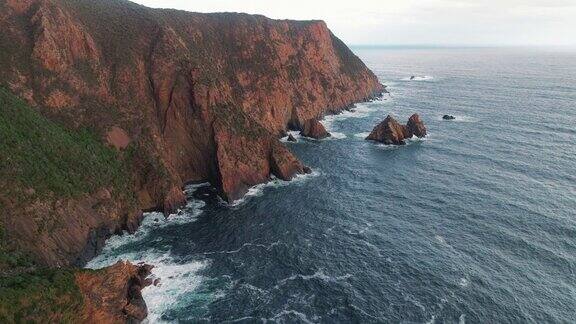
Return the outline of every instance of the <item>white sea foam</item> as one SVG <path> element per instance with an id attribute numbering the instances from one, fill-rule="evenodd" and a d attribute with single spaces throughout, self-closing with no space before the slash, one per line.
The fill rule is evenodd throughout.
<path id="1" fill-rule="evenodd" d="M 439 243 L 446 244 L 446 242 L 444 238 L 445 237 L 439 236 L 441 235 L 436 235 L 435 238 Z"/>
<path id="2" fill-rule="evenodd" d="M 298 274 L 279 280 L 273 289 L 278 289 L 285 284 L 290 281 L 297 280 L 297 279 L 304 280 L 318 279 L 327 282 L 336 282 L 346 280 L 354 276 L 351 274 L 346 274 L 342 276 L 335 276 L 337 277 L 326 275 L 322 270 L 320 270 L 311 275 L 304 275 Z"/>
<path id="3" fill-rule="evenodd" d="M 142 294 L 147 304 L 149 312 L 148 319 L 149 323 L 156 323 L 161 322 L 161 316 L 167 311 L 189 306 L 196 297 L 193 293 L 201 284 L 204 278 L 197 273 L 209 265 L 209 261 L 195 261 L 184 263 L 179 263 L 168 255 L 166 254 L 159 258 L 150 260 L 146 263 L 154 264 L 155 268 L 152 271 L 153 278 L 160 278 L 160 283 L 156 286 L 152 285 L 143 289 Z"/>
<path id="4" fill-rule="evenodd" d="M 415 76 L 414 78 L 408 77 L 400 79 L 403 81 L 430 81 L 434 80 L 434 77 L 426 75 L 422 76 Z"/>
<path id="5" fill-rule="evenodd" d="M 277 187 L 282 187 L 290 185 L 297 185 L 302 183 L 306 181 L 311 178 L 319 176 L 321 174 L 319 170 L 314 170 L 309 174 L 300 174 L 296 175 L 293 179 L 289 181 L 285 181 L 274 177 L 268 182 L 256 185 L 248 189 L 248 192 L 241 198 L 231 203 L 228 203 L 222 200 L 220 202 L 224 205 L 234 208 L 239 206 L 250 200 L 250 198 L 262 196 L 266 188 Z"/>
<path id="6" fill-rule="evenodd" d="M 460 278 L 460 279 L 458 283 L 460 286 L 465 288 L 466 287 L 469 285 L 469 281 L 465 278 Z"/>
<path id="7" fill-rule="evenodd" d="M 300 322 L 307 323 L 314 323 L 308 319 L 305 314 L 299 312 L 294 310 L 283 310 L 270 319 L 263 319 L 264 322 L 267 322 L 269 320 L 273 322 L 279 322 L 281 323 L 285 321 L 280 320 L 284 317 L 289 316 L 293 316 L 297 317 Z"/>
<path id="8" fill-rule="evenodd" d="M 203 253 L 206 255 L 219 254 L 233 254 L 238 253 L 244 249 L 246 248 L 253 247 L 263 248 L 267 250 L 271 250 L 274 247 L 278 245 L 283 244 L 279 241 L 266 245 L 267 244 L 250 243 L 245 243 L 240 247 L 238 249 L 232 250 L 223 251 L 207 252 Z"/>
<path id="9" fill-rule="evenodd" d="M 370 132 L 361 132 L 363 133 L 358 133 L 354 135 L 355 137 L 359 138 L 364 139 L 370 135 Z"/>
<path id="10" fill-rule="evenodd" d="M 147 321 L 151 323 L 160 323 L 162 314 L 168 310 L 178 308 L 178 305 L 186 306 L 195 295 L 190 293 L 195 290 L 204 279 L 197 273 L 209 265 L 209 260 L 195 260 L 184 262 L 174 259 L 169 250 L 161 248 L 163 247 L 123 251 L 123 247 L 132 244 L 145 243 L 152 246 L 149 235 L 154 230 L 168 226 L 193 222 L 202 212 L 201 208 L 206 204 L 199 200 L 190 200 L 184 208 L 177 213 L 165 218 L 163 214 L 155 212 L 146 213 L 141 225 L 137 231 L 133 234 L 126 233 L 112 237 L 108 239 L 102 253 L 87 264 L 86 268 L 97 269 L 112 265 L 121 260 L 126 260 L 136 264 L 141 262 L 153 265 L 151 279 L 160 279 L 159 285 L 144 288 L 142 293 L 148 307 L 149 313 Z M 187 186 L 185 191 L 189 194 L 202 185 Z"/>

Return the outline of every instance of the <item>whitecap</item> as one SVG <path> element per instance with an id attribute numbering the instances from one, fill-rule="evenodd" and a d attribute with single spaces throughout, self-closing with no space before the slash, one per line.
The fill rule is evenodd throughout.
<path id="1" fill-rule="evenodd" d="M 446 242 L 444 238 L 445 237 L 439 236 L 441 235 L 436 235 L 435 238 L 437 241 L 443 244 L 446 244 Z"/>
<path id="2" fill-rule="evenodd" d="M 459 115 L 451 115 L 455 117 L 455 119 L 449 120 L 445 120 L 444 121 L 443 116 L 439 116 L 435 119 L 439 121 L 452 122 L 457 122 L 470 123 L 474 123 L 479 121 L 479 119 L 474 117 Z"/>
<path id="3" fill-rule="evenodd" d="M 339 121 L 345 120 L 351 118 L 362 118 L 367 117 L 373 112 L 383 107 L 382 102 L 386 99 L 381 99 L 376 101 L 361 103 L 356 104 L 353 108 L 349 110 L 345 110 L 338 114 L 327 115 L 320 121 L 328 132 L 332 134 L 337 133 L 334 129 L 334 122 Z"/>
<path id="4" fill-rule="evenodd" d="M 152 243 L 149 238 L 149 234 L 156 229 L 168 226 L 193 222 L 202 212 L 201 208 L 205 205 L 204 201 L 191 199 L 184 208 L 177 213 L 166 218 L 163 214 L 158 212 L 146 213 L 141 225 L 134 234 L 125 233 L 121 235 L 114 236 L 108 239 L 101 254 L 89 262 L 85 268 L 98 269 L 112 265 L 120 261 L 129 261 L 136 264 L 143 262 L 154 266 L 150 278 L 154 280 L 158 278 L 161 282 L 156 286 L 152 285 L 143 289 L 142 294 L 147 304 L 149 313 L 147 321 L 153 323 L 161 322 L 162 315 L 168 310 L 177 309 L 178 305 L 187 306 L 194 297 L 192 293 L 205 279 L 197 273 L 209 265 L 210 260 L 193 260 L 184 262 L 174 259 L 169 249 L 160 246 L 153 248 L 143 248 L 136 251 L 123 249 L 129 244 Z M 188 195 L 204 184 L 187 186 L 185 191 Z M 210 298 L 217 298 L 216 294 Z"/>
<path id="5" fill-rule="evenodd" d="M 222 251 L 208 252 L 204 252 L 205 255 L 218 254 L 233 254 L 238 253 L 244 249 L 250 247 L 256 247 L 263 248 L 267 250 L 271 250 L 274 247 L 281 244 L 280 240 L 275 242 L 267 245 L 263 244 L 253 243 L 254 242 L 248 243 L 244 243 L 241 247 L 237 248 L 239 249 Z"/>
<path id="6" fill-rule="evenodd" d="M 358 133 L 354 135 L 355 137 L 359 138 L 364 139 L 370 135 L 370 132 L 361 132 L 363 133 Z"/>
<path id="7" fill-rule="evenodd" d="M 242 205 L 253 197 L 257 197 L 262 196 L 266 188 L 277 187 L 284 187 L 284 186 L 301 184 L 311 178 L 319 176 L 321 174 L 319 170 L 314 170 L 309 174 L 297 174 L 294 178 L 289 181 L 285 181 L 276 177 L 272 176 L 271 180 L 265 183 L 259 184 L 249 188 L 247 193 L 241 198 L 236 200 L 231 203 L 228 203 L 221 199 L 220 200 L 220 204 L 230 207 L 237 207 Z"/>
<path id="8" fill-rule="evenodd" d="M 333 132 L 329 133 L 332 135 L 330 137 L 326 138 L 324 139 L 327 140 L 333 139 L 331 140 L 342 139 L 347 138 L 347 135 L 343 133 L 333 131 Z"/>
<path id="9" fill-rule="evenodd" d="M 273 289 L 278 289 L 285 284 L 290 281 L 296 280 L 298 279 L 303 280 L 307 280 L 316 279 L 321 280 L 325 282 L 332 283 L 349 279 L 354 276 L 351 274 L 346 274 L 342 276 L 337 276 L 335 277 L 327 275 L 321 270 L 317 270 L 314 274 L 310 275 L 306 275 L 298 274 L 279 280 Z"/>
<path id="10" fill-rule="evenodd" d="M 466 287 L 469 285 L 469 281 L 465 278 L 460 278 L 458 283 L 460 286 L 465 288 Z"/>
<path id="11" fill-rule="evenodd" d="M 299 320 L 300 321 L 304 323 L 314 323 L 308 319 L 306 315 L 297 311 L 293 310 L 284 310 L 274 316 L 270 319 L 263 319 L 264 322 L 267 322 L 269 320 L 276 322 L 283 317 L 290 315 L 296 316 Z"/>
<path id="12" fill-rule="evenodd" d="M 152 279 L 159 278 L 161 282 L 156 286 L 152 285 L 143 289 L 142 293 L 143 297 L 146 301 L 149 313 L 148 316 L 149 323 L 156 323 L 161 322 L 161 318 L 164 313 L 169 310 L 173 310 L 190 305 L 197 297 L 193 292 L 201 285 L 205 278 L 197 274 L 209 265 L 209 260 L 186 262 L 188 263 L 179 263 L 167 254 L 157 259 L 149 258 L 146 262 L 154 265 L 152 272 Z M 216 298 L 219 296 L 215 294 L 212 298 Z"/>
<path id="13" fill-rule="evenodd" d="M 414 78 L 410 77 L 403 78 L 400 80 L 405 81 L 430 81 L 434 80 L 434 77 L 432 76 L 425 75 L 423 76 L 415 76 Z"/>

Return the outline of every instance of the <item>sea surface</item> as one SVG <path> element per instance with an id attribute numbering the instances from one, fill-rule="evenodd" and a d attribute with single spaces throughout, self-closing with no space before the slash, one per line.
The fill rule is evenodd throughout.
<path id="1" fill-rule="evenodd" d="M 161 284 L 142 291 L 150 311 L 149 322 L 315 323 L 576 323 L 576 52 L 551 49 L 503 48 L 433 49 L 429 48 L 354 49 L 391 92 L 383 100 L 357 105 L 355 111 L 326 117 L 323 122 L 334 136 L 320 141 L 303 139 L 286 145 L 315 172 L 291 182 L 276 181 L 253 188 L 246 198 L 230 206 L 219 201 L 207 184 L 188 187 L 189 205 L 178 214 L 166 220 L 159 214 L 149 214 L 137 234 L 112 237 L 101 255 L 87 265 L 95 269 L 125 259 L 155 264 L 154 275 L 161 278 Z M 412 113 L 419 113 L 428 127 L 429 136 L 400 147 L 383 146 L 363 139 L 389 113 L 404 124 Z M 454 121 L 442 121 L 444 113 L 456 116 Z"/>

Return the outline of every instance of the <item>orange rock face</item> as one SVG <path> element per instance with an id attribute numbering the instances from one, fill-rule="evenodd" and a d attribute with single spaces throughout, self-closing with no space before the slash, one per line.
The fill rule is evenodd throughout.
<path id="1" fill-rule="evenodd" d="M 401 145 L 405 144 L 404 140 L 405 140 L 407 136 L 407 132 L 406 127 L 398 123 L 392 116 L 388 115 L 381 123 L 377 125 L 366 139 L 368 140 L 372 140 L 381 142 L 385 144 Z"/>
<path id="2" fill-rule="evenodd" d="M 320 21 L 277 21 L 258 16 L 234 14 L 200 14 L 150 9 L 125 2 L 30 0 L 24 4 L 12 1 L 1 4 L 0 23 L 5 39 L 22 44 L 21 48 L 31 50 L 25 55 L 12 48 L 6 50 L 7 61 L 21 61 L 33 69 L 20 68 L 18 63 L 0 66 L 0 75 L 10 88 L 35 102 L 48 116 L 54 116 L 71 126 L 101 129 L 112 146 L 125 147 L 128 138 L 142 150 L 143 160 L 156 160 L 157 164 L 135 168 L 137 191 L 144 209 L 163 206 L 171 189 L 189 181 L 211 181 L 225 198 L 238 197 L 248 187 L 269 180 L 271 143 L 291 125 L 303 125 L 328 113 L 338 112 L 349 104 L 367 99 L 382 92 L 384 88 L 358 58 Z M 311 129 L 313 137 L 323 137 L 327 134 L 315 123 Z M 234 119 L 241 120 L 234 134 L 228 128 Z M 238 146 L 249 143 L 256 146 L 248 150 Z M 247 138 L 249 132 L 258 132 L 257 137 Z M 123 135 L 112 127 L 123 129 Z"/>
<path id="3" fill-rule="evenodd" d="M 130 323 L 143 321 L 147 316 L 147 308 L 140 291 L 146 286 L 151 284 L 145 279 L 149 274 L 152 267 L 147 265 L 141 265 L 137 266 L 129 263 L 120 262 L 112 266 L 101 270 L 93 271 L 84 271 L 76 273 L 76 281 L 84 300 L 84 304 L 81 315 L 82 323 Z"/>
<path id="4" fill-rule="evenodd" d="M 373 73 L 320 21 L 289 21 L 242 14 L 199 14 L 180 11 L 151 9 L 125 1 L 59 0 L 0 1 L 0 85 L 9 88 L 44 114 L 70 128 L 88 128 L 100 135 L 102 141 L 120 149 L 119 155 L 128 160 L 132 172 L 125 177 L 130 178 L 139 205 L 132 209 L 173 211 L 184 203 L 183 184 L 192 181 L 208 181 L 214 185 L 222 197 L 229 201 L 240 198 L 251 186 L 267 181 L 273 176 L 287 180 L 304 171 L 302 164 L 277 138 L 289 128 L 299 129 L 327 114 L 338 112 L 352 103 L 369 99 L 386 91 Z M 58 218 L 70 213 L 74 229 L 61 229 L 65 239 L 47 238 L 40 244 L 29 247 L 41 255 L 48 251 L 45 263 L 52 265 L 80 263 L 100 247 L 104 237 L 125 227 L 133 228 L 135 211 L 121 211 L 114 201 L 108 202 L 111 217 L 86 206 L 92 198 L 88 197 L 81 201 L 67 201 Z M 327 134 L 317 121 L 309 126 L 310 136 L 323 137 Z M 40 211 L 56 208 L 38 202 Z M 22 224 L 22 232 L 33 231 Z"/>
<path id="5" fill-rule="evenodd" d="M 405 140 L 410 138 L 414 135 L 421 138 L 426 136 L 426 128 L 420 119 L 418 114 L 414 114 L 410 118 L 406 126 L 398 123 L 392 116 L 388 115 L 381 123 L 377 125 L 366 139 L 367 140 L 374 140 L 389 145 L 405 145 Z"/>
<path id="6" fill-rule="evenodd" d="M 427 130 L 423 122 L 418 114 L 413 114 L 409 119 L 406 127 L 407 127 L 409 137 L 416 136 L 420 138 L 425 137 L 427 134 Z"/>
<path id="7" fill-rule="evenodd" d="M 331 136 L 331 134 L 327 132 L 324 126 L 318 121 L 314 119 L 305 122 L 302 127 L 301 135 L 312 138 L 317 139 L 321 139 L 326 138 Z"/>

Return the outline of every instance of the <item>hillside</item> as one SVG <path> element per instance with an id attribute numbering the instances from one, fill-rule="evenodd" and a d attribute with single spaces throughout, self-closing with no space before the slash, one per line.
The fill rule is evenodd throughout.
<path id="1" fill-rule="evenodd" d="M 44 267 L 80 266 L 99 252 L 106 238 L 123 230 L 134 231 L 144 210 L 161 210 L 168 214 L 184 203 L 183 186 L 188 182 L 209 181 L 224 199 L 230 201 L 241 198 L 251 186 L 268 181 L 272 175 L 288 181 L 305 166 L 277 139 L 289 129 L 298 130 L 307 122 L 381 94 L 384 89 L 372 72 L 320 21 L 287 21 L 243 14 L 199 14 L 180 11 L 151 9 L 122 0 L 0 0 L 0 110 L 0 176 L 0 219 L 3 231 L 0 259 L 0 270 L 7 274 Z"/>

